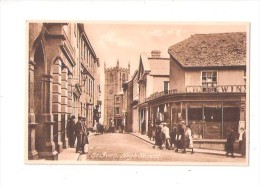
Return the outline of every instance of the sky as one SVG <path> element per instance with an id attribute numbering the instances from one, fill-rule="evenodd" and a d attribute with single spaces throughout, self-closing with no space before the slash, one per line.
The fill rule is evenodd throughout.
<path id="1" fill-rule="evenodd" d="M 104 95 L 104 63 L 106 63 L 106 67 L 114 67 L 119 59 L 119 66 L 127 68 L 129 62 L 130 64 L 130 75 L 132 76 L 135 70 L 137 69 L 141 52 L 147 54 L 147 56 L 151 56 L 151 50 L 161 50 L 161 57 L 169 57 L 168 50 L 169 47 L 189 37 L 194 34 L 221 33 L 226 32 L 246 32 L 248 28 L 248 24 L 242 23 L 167 23 L 159 22 L 161 23 L 143 22 L 89 22 L 85 24 L 85 31 L 96 54 L 100 62 L 100 75 L 102 95 L 101 96 L 103 101 Z"/>

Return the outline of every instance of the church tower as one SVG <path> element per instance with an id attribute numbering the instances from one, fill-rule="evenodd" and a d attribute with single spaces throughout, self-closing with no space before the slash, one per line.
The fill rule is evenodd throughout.
<path id="1" fill-rule="evenodd" d="M 115 95 L 118 94 L 123 91 L 122 86 L 122 84 L 130 78 L 130 64 L 128 64 L 128 68 L 124 68 L 120 67 L 119 62 L 119 60 L 117 60 L 117 62 L 116 67 L 106 68 L 106 64 L 104 67 L 105 78 L 104 95 L 104 125 L 109 125 L 109 120 L 112 118 L 114 118 L 115 112 Z"/>

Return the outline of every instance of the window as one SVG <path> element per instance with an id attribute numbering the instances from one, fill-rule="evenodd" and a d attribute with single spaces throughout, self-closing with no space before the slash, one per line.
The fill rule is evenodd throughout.
<path id="1" fill-rule="evenodd" d="M 125 74 L 123 74 L 122 77 L 122 82 L 123 82 L 127 81 L 125 79 Z"/>
<path id="2" fill-rule="evenodd" d="M 169 88 L 169 81 L 164 81 L 164 93 L 167 94 L 168 92 L 168 88 L 169 90 L 168 86 Z"/>
<path id="3" fill-rule="evenodd" d="M 217 82 L 217 71 L 202 71 L 202 86 L 203 92 L 216 92 Z"/>
<path id="4" fill-rule="evenodd" d="M 116 101 L 119 102 L 119 97 L 116 97 Z"/>
<path id="5" fill-rule="evenodd" d="M 114 82 L 113 81 L 113 74 L 111 72 L 110 77 L 110 83 Z"/>
<path id="6" fill-rule="evenodd" d="M 119 107 L 115 107 L 115 114 L 119 114 Z"/>

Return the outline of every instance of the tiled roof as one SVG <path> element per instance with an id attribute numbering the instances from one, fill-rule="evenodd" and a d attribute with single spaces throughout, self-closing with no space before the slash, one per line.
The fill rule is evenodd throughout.
<path id="1" fill-rule="evenodd" d="M 245 32 L 234 32 L 232 33 L 196 34 L 183 41 L 172 46 L 168 50 L 169 54 L 175 58 L 183 67 L 202 67 L 239 66 L 246 66 L 246 43 L 247 41 Z"/>

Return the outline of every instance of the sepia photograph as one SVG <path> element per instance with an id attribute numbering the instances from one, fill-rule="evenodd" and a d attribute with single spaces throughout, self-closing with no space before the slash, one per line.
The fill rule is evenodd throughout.
<path id="1" fill-rule="evenodd" d="M 260 1 L 250 0 L 194 0 L 190 1 L 176 0 L 113 1 L 95 0 L 42 0 L 38 1 L 24 0 L 0 0 L 0 145 L 0 185 L 53 186 L 93 185 L 132 186 L 142 185 L 155 186 L 228 186 L 260 185 L 260 134 L 260 95 L 259 51 L 260 45 Z"/>
<path id="2" fill-rule="evenodd" d="M 177 165 L 237 165 L 248 166 L 249 124 L 249 51 L 250 23 L 246 22 L 138 22 L 94 21 L 90 22 L 78 21 L 26 21 L 27 30 L 28 78 L 27 98 L 28 104 L 28 119 L 25 124 L 25 163 L 30 164 L 70 164 Z"/>

